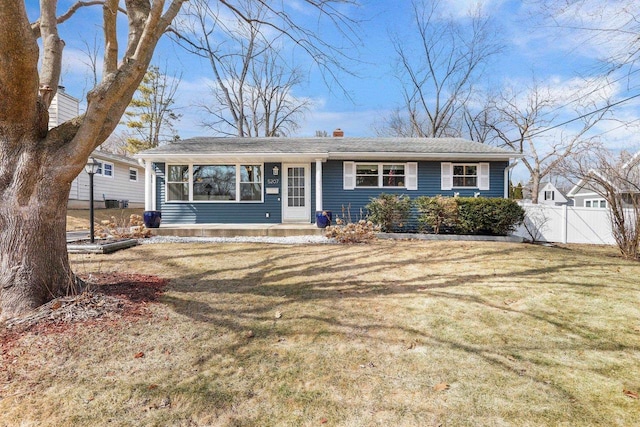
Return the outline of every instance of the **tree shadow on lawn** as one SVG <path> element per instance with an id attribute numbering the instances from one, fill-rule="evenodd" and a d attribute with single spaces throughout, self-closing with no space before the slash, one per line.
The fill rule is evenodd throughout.
<path id="1" fill-rule="evenodd" d="M 302 259 L 292 248 L 272 247 L 266 256 L 257 256 L 252 249 L 232 250 L 232 256 L 245 256 L 252 259 L 242 277 L 224 278 L 227 273 L 238 273 L 237 268 L 225 265 L 183 275 L 171 283 L 172 292 L 163 297 L 163 301 L 177 312 L 198 322 L 211 323 L 234 332 L 242 332 L 259 324 L 272 321 L 275 309 L 295 313 L 301 304 L 318 303 L 331 310 L 331 302 L 365 300 L 373 304 L 377 301 L 387 303 L 390 296 L 445 300 L 471 305 L 502 314 L 507 313 L 532 319 L 581 338 L 581 344 L 568 343 L 556 346 L 556 350 L 575 350 L 578 345 L 582 350 L 615 351 L 635 350 L 635 346 L 602 337 L 600 330 L 561 316 L 553 310 L 517 309 L 495 301 L 501 297 L 490 294 L 486 297 L 478 294 L 476 287 L 523 289 L 535 293 L 547 293 L 545 285 L 562 286 L 568 291 L 577 286 L 589 288 L 615 288 L 610 280 L 599 285 L 582 283 L 571 275 L 590 266 L 588 259 L 552 264 L 542 256 L 535 266 L 520 268 L 516 271 L 503 270 L 497 264 L 495 272 L 490 268 L 483 274 L 461 273 L 454 266 L 478 262 L 478 253 L 461 251 L 453 256 L 445 251 L 430 250 L 424 262 L 427 266 L 442 263 L 452 264 L 447 273 L 442 267 L 436 273 L 426 267 L 420 274 L 408 278 L 388 273 L 413 267 L 419 259 L 393 256 L 394 245 L 379 247 L 340 247 L 327 250 L 328 259 Z M 395 344 L 398 334 L 414 336 L 422 340 L 473 354 L 510 372 L 523 376 L 507 359 L 510 354 L 521 351 L 536 351 L 535 347 L 525 348 L 474 346 L 463 341 L 445 340 L 427 331 L 406 326 L 371 323 L 366 327 L 387 331 L 388 345 Z M 312 320 L 328 327 L 343 328 L 356 328 L 363 319 L 350 322 L 337 310 L 325 316 L 299 315 L 290 321 Z M 530 257 L 529 247 L 508 245 L 500 249 L 483 251 L 484 259 L 500 259 L 515 252 Z M 261 333 L 273 335 L 270 340 L 283 332 L 266 329 Z M 387 272 L 385 277 L 373 280 L 359 276 L 373 276 Z M 548 379 L 532 376 L 532 380 L 548 385 Z M 211 298 L 189 297 L 193 293 L 210 294 Z M 240 302 L 248 297 L 248 303 L 233 305 L 234 301 Z M 527 278 L 542 278 L 528 283 Z M 319 256 L 326 251 L 317 251 L 313 254 Z M 602 268 L 609 263 L 599 263 Z"/>
<path id="2" fill-rule="evenodd" d="M 458 315 L 466 311 L 472 315 L 492 314 L 498 319 L 508 319 L 516 325 L 531 322 L 542 330 L 562 331 L 555 337 L 573 335 L 577 338 L 554 344 L 553 351 L 576 355 L 583 351 L 613 352 L 624 351 L 637 352 L 637 347 L 624 340 L 603 336 L 602 331 L 580 318 L 565 317 L 547 303 L 521 308 L 505 303 L 505 296 L 524 292 L 527 297 L 545 297 L 550 287 L 563 292 L 602 297 L 603 291 L 615 295 L 618 284 L 607 275 L 621 265 L 620 259 L 597 259 L 599 270 L 592 270 L 594 259 L 577 254 L 560 260 L 553 257 L 555 249 L 509 244 L 502 245 L 421 243 L 416 245 L 389 243 L 362 246 L 320 245 L 289 246 L 266 244 L 203 244 L 196 249 L 167 245 L 170 250 L 153 252 L 159 256 L 152 264 L 162 276 L 163 268 L 173 279 L 160 301 L 182 316 L 234 337 L 216 351 L 235 355 L 254 340 L 266 340 L 268 346 L 251 351 L 266 351 L 281 338 L 293 341 L 332 338 L 349 345 L 351 331 L 364 331 L 356 336 L 382 348 L 396 347 L 401 340 L 414 340 L 424 347 L 439 347 L 480 359 L 512 376 L 528 378 L 543 389 L 552 390 L 567 400 L 579 399 L 563 381 L 551 383 L 544 373 L 546 367 L 567 369 L 549 352 L 549 344 L 535 340 L 509 343 L 489 340 L 479 344 L 465 336 L 443 336 L 434 329 L 417 327 L 405 316 L 395 321 L 385 321 L 382 315 L 368 312 L 376 310 L 393 312 L 418 301 L 425 307 L 455 307 Z M 127 253 L 127 261 L 133 264 L 146 262 L 149 253 L 139 247 Z M 583 401 L 575 411 L 595 412 Z M 204 353 L 199 363 L 206 363 L 215 353 Z M 451 314 L 443 310 L 436 318 L 448 320 Z M 522 366 L 530 363 L 534 368 L 523 371 Z M 531 332 L 523 327 L 519 334 L 526 335 Z M 247 339 L 246 331 L 252 331 L 252 337 Z"/>

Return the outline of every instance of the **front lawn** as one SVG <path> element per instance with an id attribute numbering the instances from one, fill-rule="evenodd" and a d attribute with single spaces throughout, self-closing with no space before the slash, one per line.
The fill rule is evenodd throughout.
<path id="1" fill-rule="evenodd" d="M 35 329 L 3 341 L 0 372 L 0 426 L 114 425 L 189 426 L 622 426 L 640 425 L 640 314 L 640 264 L 618 258 L 614 248 L 577 246 L 557 247 L 481 242 L 380 241 L 367 245 L 180 244 L 144 245 L 109 255 L 71 255 L 76 272 L 86 276 L 131 273 L 155 275 L 171 280 L 160 301 L 144 303 L 148 314 L 43 330 Z"/>

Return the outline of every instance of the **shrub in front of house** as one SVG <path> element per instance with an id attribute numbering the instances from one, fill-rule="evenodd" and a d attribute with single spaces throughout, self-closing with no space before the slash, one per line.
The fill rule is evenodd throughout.
<path id="1" fill-rule="evenodd" d="M 445 197 L 439 195 L 434 197 L 422 196 L 415 199 L 414 202 L 418 212 L 418 221 L 420 225 L 420 229 L 424 231 L 430 231 L 436 234 L 440 234 L 444 230 L 453 230 L 457 223 L 458 211 L 458 206 L 455 198 Z"/>
<path id="2" fill-rule="evenodd" d="M 514 200 L 495 198 L 455 198 L 458 214 L 455 229 L 456 234 L 506 235 L 517 227 L 524 219 L 525 212 Z"/>
<path id="3" fill-rule="evenodd" d="M 379 226 L 383 232 L 390 232 L 401 231 L 410 219 L 412 207 L 412 203 L 410 198 L 404 195 L 398 195 L 381 193 L 377 198 L 372 198 L 369 204 L 365 207 L 368 212 L 368 220 Z"/>

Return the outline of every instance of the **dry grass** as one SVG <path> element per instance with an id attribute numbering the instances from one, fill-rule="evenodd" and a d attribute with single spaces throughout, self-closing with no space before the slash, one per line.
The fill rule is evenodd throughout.
<path id="1" fill-rule="evenodd" d="M 460 242 L 380 242 L 365 246 L 286 246 L 262 244 L 195 244 L 145 245 L 110 255 L 73 255 L 74 266 L 80 273 L 119 271 L 159 275 L 172 279 L 168 290 L 148 319 L 123 322 L 119 327 L 77 327 L 70 332 L 50 335 L 25 334 L 2 356 L 12 364 L 0 382 L 0 425 L 15 426 L 105 425 L 194 426 L 547 426 L 640 425 L 640 401 L 624 395 L 623 390 L 640 391 L 640 265 L 616 257 L 613 248 L 591 247 L 552 248 L 528 245 Z M 445 391 L 433 387 L 442 383 L 449 385 Z"/>
<path id="2" fill-rule="evenodd" d="M 130 208 L 125 209 L 94 209 L 95 224 L 99 224 L 104 220 L 110 220 L 113 215 L 119 222 L 124 223 L 128 221 L 131 214 L 143 215 L 144 209 Z M 88 209 L 69 209 L 67 212 L 67 231 L 88 230 L 89 228 L 89 218 L 90 214 Z"/>

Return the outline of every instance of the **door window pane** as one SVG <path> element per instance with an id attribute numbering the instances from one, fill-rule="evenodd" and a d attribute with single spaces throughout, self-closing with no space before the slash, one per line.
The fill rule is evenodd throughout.
<path id="1" fill-rule="evenodd" d="M 288 170 L 288 196 L 287 201 L 289 207 L 305 207 L 305 167 L 290 167 Z"/>

